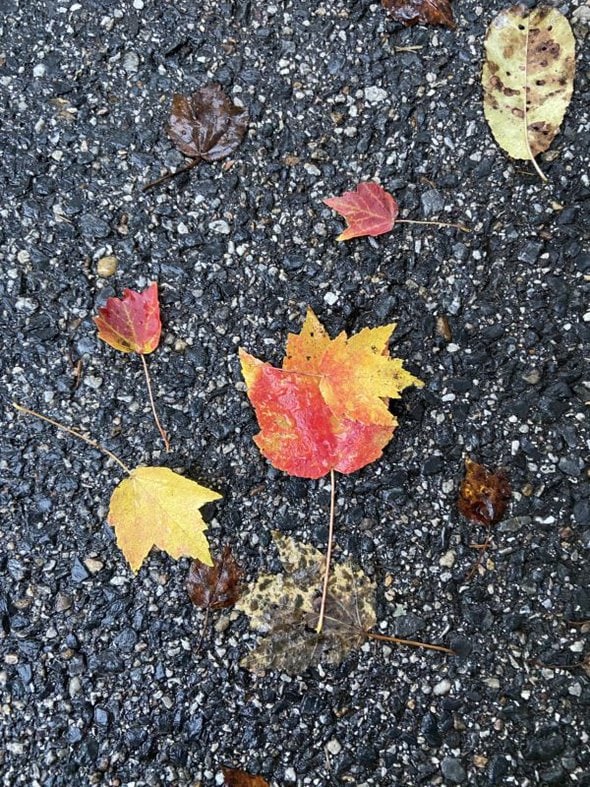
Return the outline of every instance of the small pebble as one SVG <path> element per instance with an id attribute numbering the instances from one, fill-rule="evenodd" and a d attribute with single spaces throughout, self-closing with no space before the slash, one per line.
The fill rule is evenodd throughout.
<path id="1" fill-rule="evenodd" d="M 84 560 L 84 564 L 88 570 L 91 574 L 95 574 L 102 569 L 104 564 L 100 561 L 96 559 L 92 558 L 87 558 Z"/>
<path id="2" fill-rule="evenodd" d="M 447 679 L 443 679 L 433 687 L 433 694 L 437 696 L 443 696 L 450 692 L 451 686 L 451 682 Z"/>
<path id="3" fill-rule="evenodd" d="M 340 743 L 337 739 L 333 738 L 327 743 L 326 747 L 329 753 L 333 755 L 337 755 L 343 749 Z"/>
<path id="4" fill-rule="evenodd" d="M 209 229 L 217 233 L 226 235 L 230 234 L 230 227 L 227 221 L 223 220 L 216 220 L 209 223 Z"/>
<path id="5" fill-rule="evenodd" d="M 456 554 L 454 550 L 448 550 L 439 560 L 439 565 L 448 568 L 452 568 L 455 562 L 456 558 Z"/>
<path id="6" fill-rule="evenodd" d="M 139 70 L 140 60 L 136 52 L 131 51 L 126 53 L 123 58 L 123 67 L 128 74 L 135 73 Z"/>
<path id="7" fill-rule="evenodd" d="M 458 784 L 462 783 L 466 780 L 467 776 L 466 772 L 459 760 L 452 757 L 445 757 L 441 764 L 441 770 L 444 777 L 450 782 L 454 784 Z"/>
<path id="8" fill-rule="evenodd" d="M 111 256 L 105 256 L 98 260 L 97 267 L 97 275 L 103 278 L 110 277 L 116 273 L 118 265 L 118 261 L 115 256 L 109 255 Z"/>
<path id="9" fill-rule="evenodd" d="M 379 103 L 383 101 L 387 98 L 387 91 L 382 88 L 375 86 L 370 86 L 364 89 L 364 94 L 365 100 L 371 103 Z"/>

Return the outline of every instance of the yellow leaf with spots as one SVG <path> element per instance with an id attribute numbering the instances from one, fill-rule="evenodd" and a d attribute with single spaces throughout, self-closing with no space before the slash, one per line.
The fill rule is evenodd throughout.
<path id="1" fill-rule="evenodd" d="M 396 418 L 389 412 L 387 398 L 399 399 L 403 390 L 409 386 L 423 387 L 423 382 L 404 369 L 402 359 L 389 357 L 388 342 L 396 326 L 390 324 L 373 329 L 365 328 L 349 339 L 344 332 L 329 344 L 322 357 L 319 369 L 321 375 L 320 390 L 327 405 L 335 415 L 358 421 L 389 426 L 396 425 Z"/>
<path id="2" fill-rule="evenodd" d="M 209 566 L 213 564 L 204 532 L 207 528 L 199 509 L 207 503 L 219 499 L 221 495 L 164 467 L 137 467 L 118 485 L 111 497 L 108 522 L 114 527 L 118 544 L 134 572 L 138 570 L 154 545 L 176 559 L 183 556 L 196 558 Z"/>
<path id="3" fill-rule="evenodd" d="M 566 18 L 556 9 L 541 6 L 529 11 L 526 7 L 519 5 L 503 11 L 493 20 L 488 30 L 485 43 L 486 55 L 482 76 L 485 116 L 497 142 L 512 158 L 532 161 L 540 176 L 546 179 L 535 160 L 535 156 L 548 149 L 562 122 L 572 95 L 575 66 L 575 43 L 572 31 Z"/>

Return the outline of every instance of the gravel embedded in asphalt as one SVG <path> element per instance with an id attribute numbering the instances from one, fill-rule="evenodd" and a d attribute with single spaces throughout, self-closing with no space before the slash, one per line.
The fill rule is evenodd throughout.
<path id="1" fill-rule="evenodd" d="M 588 49 L 579 24 L 576 90 L 560 134 L 539 162 L 550 180 L 545 186 L 528 163 L 511 161 L 495 144 L 483 117 L 479 79 L 486 26 L 505 3 L 454 2 L 458 28 L 401 28 L 368 0 L 256 2 L 42 2 L 3 2 L 0 72 L 2 170 L 0 315 L 4 340 L 0 369 L 3 408 L 0 629 L 0 770 L 4 785 L 220 785 L 222 764 L 260 774 L 276 785 L 590 785 L 589 676 L 578 666 L 588 652 L 587 631 L 577 623 L 590 619 L 587 389 L 585 357 L 590 321 L 587 303 L 590 134 Z M 381 461 L 338 481 L 337 556 L 354 558 L 378 583 L 378 631 L 448 644 L 458 657 L 369 643 L 336 668 L 255 678 L 238 665 L 255 641 L 242 615 L 213 613 L 199 651 L 204 614 L 191 606 L 184 588 L 189 563 L 154 551 L 136 578 L 118 550 L 105 513 L 120 470 L 96 450 L 10 410 L 12 399 L 87 431 L 130 464 L 165 464 L 224 494 L 207 512 L 212 549 L 229 542 L 249 577 L 280 567 L 269 536 L 273 527 L 325 548 L 329 484 L 287 477 L 269 466 L 250 439 L 257 429 L 238 369 L 237 347 L 278 364 L 288 331 L 297 331 L 310 304 L 331 334 L 396 321 L 392 351 L 427 385 L 393 404 L 401 425 Z M 165 123 L 173 91 L 189 92 L 213 80 L 250 109 L 250 131 L 229 162 L 204 165 L 144 195 L 142 186 L 185 161 L 166 138 Z M 174 450 L 166 456 L 150 417 L 139 360 L 119 354 L 97 340 L 92 316 L 108 296 L 158 280 L 164 324 L 162 346 L 148 359 L 163 422 Z M 465 455 L 508 471 L 515 493 L 506 521 L 498 529 L 482 575 L 464 583 L 485 533 L 459 518 L 455 503 Z M 337 244 L 343 221 L 321 201 L 374 178 L 399 199 L 401 217 L 464 223 L 472 232 L 400 224 L 389 235 Z M 97 263 L 110 255 L 118 260 L 115 275 L 102 279 Z M 449 322 L 450 342 L 436 331 L 441 315 Z M 568 17 L 584 4 L 563 3 Z"/>

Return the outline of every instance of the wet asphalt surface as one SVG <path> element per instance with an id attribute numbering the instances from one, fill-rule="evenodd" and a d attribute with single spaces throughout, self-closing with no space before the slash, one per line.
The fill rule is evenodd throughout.
<path id="1" fill-rule="evenodd" d="M 1 230 L 2 412 L 0 554 L 0 771 L 5 785 L 221 785 L 221 765 L 242 767 L 278 785 L 590 785 L 589 713 L 590 679 L 579 665 L 588 650 L 590 520 L 587 468 L 587 300 L 590 119 L 588 49 L 579 26 L 576 88 L 561 133 L 540 162 L 550 181 L 544 186 L 527 163 L 510 161 L 493 141 L 483 118 L 480 79 L 483 34 L 501 3 L 455 2 L 458 29 L 400 28 L 366 0 L 277 2 L 1 2 Z M 290 478 L 270 467 L 251 441 L 257 429 L 239 374 L 237 346 L 278 364 L 288 330 L 297 331 L 310 304 L 331 333 L 397 321 L 392 349 L 427 386 L 409 390 L 394 407 L 401 424 L 382 460 L 338 482 L 337 557 L 353 557 L 378 583 L 378 631 L 448 644 L 457 657 L 368 643 L 337 668 L 256 678 L 238 666 L 255 641 L 242 615 L 217 612 L 198 652 L 204 614 L 191 606 L 183 588 L 189 563 L 154 551 L 136 578 L 130 573 L 105 521 L 109 497 L 121 475 L 101 453 L 9 409 L 14 399 L 89 432 L 130 464 L 165 464 L 224 494 L 207 509 L 213 551 L 229 542 L 249 577 L 280 567 L 269 537 L 272 527 L 325 548 L 328 483 Z M 251 127 L 231 166 L 203 164 L 181 178 L 143 195 L 141 185 L 184 162 L 163 131 L 172 96 L 215 80 L 250 109 Z M 166 456 L 149 416 L 139 361 L 99 344 L 91 318 L 107 296 L 159 281 L 164 325 L 163 343 L 149 361 L 163 421 L 174 449 Z M 375 178 L 398 197 L 402 217 L 465 222 L 473 232 L 400 225 L 388 236 L 336 244 L 343 222 L 320 201 Z M 456 497 L 466 455 L 508 471 L 515 495 L 481 575 L 464 582 L 484 533 L 457 515 Z M 98 277 L 97 261 L 109 253 L 119 258 L 116 275 Z M 442 338 L 435 325 L 444 314 L 453 336 Z M 582 3 L 563 3 L 568 17 Z"/>

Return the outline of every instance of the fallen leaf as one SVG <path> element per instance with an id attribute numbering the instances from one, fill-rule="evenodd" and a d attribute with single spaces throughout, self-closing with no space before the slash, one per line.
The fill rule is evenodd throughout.
<path id="1" fill-rule="evenodd" d="M 117 350 L 127 353 L 149 354 L 156 349 L 160 341 L 161 325 L 157 283 L 154 282 L 141 292 L 125 289 L 121 300 L 115 297 L 109 298 L 93 319 L 98 329 L 98 337 Z"/>
<path id="2" fill-rule="evenodd" d="M 382 5 L 392 16 L 395 20 L 408 27 L 418 24 L 441 25 L 454 28 L 455 24 L 450 0 L 382 0 Z"/>
<path id="3" fill-rule="evenodd" d="M 398 398 L 406 386 L 423 384 L 404 369 L 400 360 L 390 358 L 387 349 L 388 340 L 395 326 L 391 325 L 375 329 L 365 329 L 349 339 L 342 332 L 335 340 L 331 340 L 310 308 L 300 335 L 290 334 L 287 340 L 286 356 L 281 370 L 259 360 L 241 349 L 240 358 L 249 398 L 254 407 L 261 431 L 253 438 L 264 456 L 276 467 L 293 475 L 316 479 L 335 469 L 342 473 L 351 473 L 380 457 L 385 446 L 393 435 L 398 422 L 387 408 L 388 397 Z"/>
<path id="4" fill-rule="evenodd" d="M 466 468 L 465 476 L 459 491 L 458 507 L 461 514 L 474 523 L 486 526 L 494 525 L 502 519 L 511 496 L 512 490 L 506 473 L 502 470 L 491 472 L 483 466 L 468 458 L 464 461 Z"/>
<path id="5" fill-rule="evenodd" d="M 320 391 L 326 403 L 334 415 L 366 423 L 395 426 L 397 421 L 389 411 L 387 403 L 389 398 L 399 399 L 403 390 L 410 386 L 422 387 L 423 383 L 404 369 L 401 359 L 389 357 L 388 344 L 396 325 L 390 324 L 373 329 L 365 328 L 349 339 L 343 331 L 329 345 L 323 354 L 320 366 Z"/>
<path id="6" fill-rule="evenodd" d="M 122 299 L 110 298 L 93 319 L 98 329 L 98 337 L 117 350 L 127 353 L 135 352 L 140 355 L 146 380 L 149 398 L 155 424 L 163 440 L 166 452 L 170 450 L 169 438 L 161 424 L 156 410 L 147 363 L 144 356 L 154 351 L 160 342 L 161 325 L 157 283 L 153 283 L 141 293 L 128 289 L 124 290 Z"/>
<path id="7" fill-rule="evenodd" d="M 108 521 L 114 528 L 118 544 L 133 571 L 137 572 L 153 546 L 160 548 L 176 559 L 183 556 L 198 558 L 203 563 L 213 566 L 208 544 L 204 532 L 207 528 L 199 509 L 207 503 L 222 498 L 219 494 L 164 467 L 137 467 L 116 488 L 111 496 Z"/>
<path id="8" fill-rule="evenodd" d="M 169 136 L 179 150 L 187 156 L 210 162 L 221 159 L 231 154 L 240 145 L 248 126 L 248 113 L 245 108 L 236 104 L 225 93 L 220 85 L 214 84 L 200 88 L 190 96 L 174 94 L 168 128 Z"/>
<path id="9" fill-rule="evenodd" d="M 241 594 L 240 581 L 242 574 L 241 569 L 232 555 L 230 547 L 226 545 L 219 560 L 214 559 L 212 566 L 207 565 L 198 560 L 192 562 L 187 580 L 187 591 L 192 603 L 201 608 L 208 609 L 220 609 L 231 606 L 236 603 Z"/>
<path id="10" fill-rule="evenodd" d="M 348 240 L 355 237 L 369 236 L 374 237 L 391 231 L 394 225 L 399 212 L 398 202 L 378 184 L 373 182 L 359 183 L 355 191 L 346 192 L 340 197 L 327 198 L 323 200 L 326 205 L 341 214 L 346 219 L 347 227 L 338 237 L 338 241 Z"/>
<path id="11" fill-rule="evenodd" d="M 236 610 L 243 612 L 249 617 L 251 629 L 262 634 L 255 649 L 240 662 L 242 666 L 258 674 L 273 669 L 292 674 L 300 674 L 310 667 L 321 663 L 338 664 L 352 649 L 360 647 L 367 637 L 367 633 L 375 624 L 375 583 L 367 577 L 361 569 L 350 563 L 335 565 L 329 579 L 325 619 L 321 635 L 316 632 L 321 595 L 321 587 L 326 559 L 319 551 L 309 545 L 298 542 L 274 530 L 273 537 L 285 570 L 281 575 L 262 574 L 237 603 Z"/>
<path id="12" fill-rule="evenodd" d="M 567 19 L 556 9 L 541 6 L 529 11 L 524 5 L 517 5 L 498 14 L 490 25 L 485 40 L 486 58 L 483 68 L 484 113 L 496 141 L 512 158 L 532 161 L 540 175 L 546 179 L 535 161 L 535 156 L 548 149 L 561 124 L 572 95 L 575 66 L 575 40 Z"/>
<path id="13" fill-rule="evenodd" d="M 223 767 L 222 769 L 224 777 L 224 785 L 227 787 L 269 787 L 269 783 L 265 779 L 260 776 L 253 776 L 241 770 L 237 769 Z"/>

